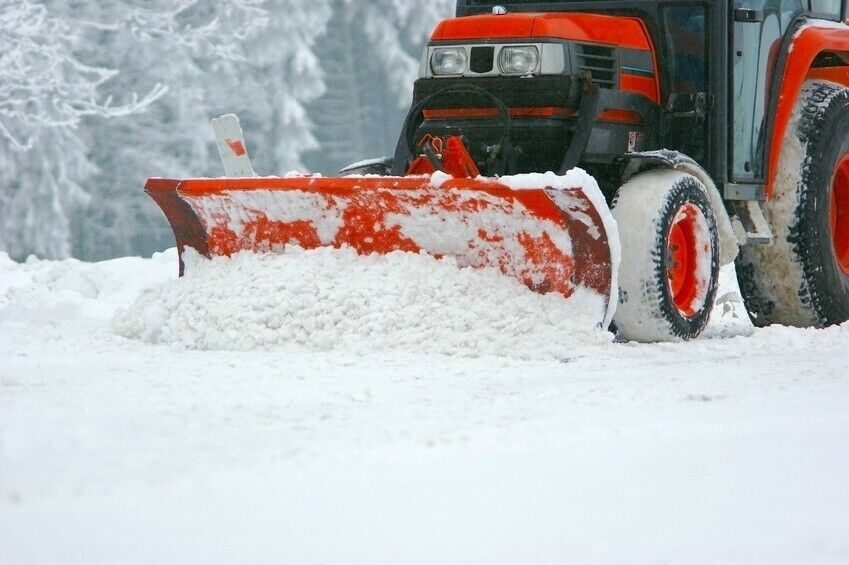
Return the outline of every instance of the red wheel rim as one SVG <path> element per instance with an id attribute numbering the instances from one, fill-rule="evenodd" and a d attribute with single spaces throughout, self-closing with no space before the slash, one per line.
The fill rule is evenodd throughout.
<path id="1" fill-rule="evenodd" d="M 844 274 L 849 275 L 849 154 L 842 157 L 838 163 L 832 183 L 831 197 L 829 211 L 830 228 L 836 261 Z"/>
<path id="2" fill-rule="evenodd" d="M 709 244 L 704 250 L 699 250 L 698 219 L 701 213 L 695 205 L 687 203 L 678 210 L 671 226 L 667 240 L 667 273 L 669 289 L 673 304 L 680 314 L 686 317 L 694 317 L 703 304 L 698 304 L 700 291 L 705 285 L 700 285 L 699 276 L 699 252 L 710 252 Z"/>

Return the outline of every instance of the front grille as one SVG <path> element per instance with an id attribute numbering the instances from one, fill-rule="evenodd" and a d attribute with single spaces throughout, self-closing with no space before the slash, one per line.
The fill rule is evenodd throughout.
<path id="1" fill-rule="evenodd" d="M 610 46 L 585 44 L 577 43 L 576 46 L 577 67 L 579 71 L 587 71 L 591 73 L 595 84 L 601 88 L 615 89 L 617 85 L 617 69 L 615 48 Z"/>

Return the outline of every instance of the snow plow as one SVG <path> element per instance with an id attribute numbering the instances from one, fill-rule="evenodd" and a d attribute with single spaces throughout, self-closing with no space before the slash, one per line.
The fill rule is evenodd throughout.
<path id="1" fill-rule="evenodd" d="M 229 256 L 241 251 L 273 252 L 291 244 L 310 250 L 320 247 L 349 247 L 361 254 L 386 254 L 397 251 L 454 257 L 460 267 L 493 268 L 541 293 L 555 292 L 568 299 L 579 289 L 591 290 L 605 298 L 607 315 L 598 324 L 609 324 L 614 307 L 615 270 L 610 243 L 619 241 L 600 192 L 586 192 L 586 176 L 520 175 L 495 179 L 479 177 L 459 138 L 448 138 L 446 148 L 435 154 L 442 172 L 401 176 L 353 176 L 329 178 L 307 175 L 283 177 L 230 176 L 218 179 L 150 179 L 145 189 L 164 211 L 174 231 L 181 256 L 187 246 L 206 256 Z M 219 137 L 219 146 L 229 174 L 243 164 L 252 173 L 235 116 L 218 118 L 216 131 L 223 121 L 235 134 L 231 137 Z M 424 171 L 430 160 L 413 165 Z M 598 202 L 606 217 L 600 216 Z"/>
<path id="2" fill-rule="evenodd" d="M 227 177 L 220 179 L 150 179 L 146 189 L 166 213 L 181 252 L 189 246 L 207 257 L 244 251 L 273 252 L 290 243 L 305 247 L 350 247 L 363 254 L 408 251 L 455 257 L 460 266 L 495 269 L 541 293 L 555 292 L 567 298 L 584 288 L 603 296 L 609 305 L 600 325 L 613 321 L 621 338 L 646 341 L 695 338 L 706 326 L 714 303 L 720 266 L 736 262 L 741 290 L 754 323 L 825 326 L 849 320 L 849 131 L 839 125 L 849 118 L 849 29 L 841 23 L 849 14 L 846 2 L 799 2 L 778 17 L 761 1 L 742 9 L 732 2 L 497 2 L 458 0 L 456 17 L 438 23 L 425 50 L 410 109 L 393 156 L 354 164 L 330 179 L 316 176 L 256 177 L 236 118 L 228 115 L 213 122 Z M 760 56 L 766 44 L 771 45 L 770 57 Z"/>

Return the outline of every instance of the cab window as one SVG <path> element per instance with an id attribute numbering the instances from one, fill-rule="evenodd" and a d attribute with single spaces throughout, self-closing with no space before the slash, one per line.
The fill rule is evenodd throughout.
<path id="1" fill-rule="evenodd" d="M 841 0 L 811 0 L 811 10 L 813 13 L 831 17 L 835 19 L 840 19 L 841 9 Z"/>
<path id="2" fill-rule="evenodd" d="M 676 110 L 669 125 L 668 142 L 671 146 L 688 154 L 698 162 L 703 163 L 707 160 L 706 135 L 707 122 L 705 114 L 699 110 L 697 100 L 703 99 L 707 90 L 708 78 L 707 53 L 708 45 L 706 32 L 707 16 L 705 6 L 688 4 L 666 6 L 662 8 L 662 21 L 665 35 L 663 59 L 666 64 L 666 75 L 668 79 L 668 97 L 676 97 L 679 102 L 674 103 Z M 668 98 L 667 104 L 673 104 Z"/>
<path id="3" fill-rule="evenodd" d="M 759 22 L 734 22 L 733 76 L 733 100 L 732 179 L 738 182 L 757 182 L 762 180 L 765 172 L 764 153 L 771 74 L 780 50 L 782 40 L 796 14 L 807 9 L 807 0 L 738 0 L 736 5 L 741 8 L 762 11 L 763 19 Z"/>

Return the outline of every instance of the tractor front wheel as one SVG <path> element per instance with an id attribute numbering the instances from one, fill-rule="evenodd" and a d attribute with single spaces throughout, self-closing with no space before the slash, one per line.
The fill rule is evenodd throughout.
<path id="1" fill-rule="evenodd" d="M 737 261 L 738 280 L 753 322 L 759 326 L 778 324 L 806 327 L 839 324 L 849 319 L 849 128 L 849 89 L 833 83 L 810 80 L 804 87 L 795 110 L 796 118 L 789 129 L 782 148 L 773 195 L 764 208 L 775 237 L 773 246 L 744 246 Z"/>
<path id="2" fill-rule="evenodd" d="M 620 338 L 633 341 L 649 342 L 692 339 L 700 334 L 708 322 L 716 294 L 719 269 L 719 253 L 716 221 L 704 187 L 693 175 L 670 170 L 653 170 L 636 176 L 620 188 L 614 203 L 613 214 L 618 224 L 622 245 L 622 260 L 620 268 L 620 300 L 614 320 Z"/>

